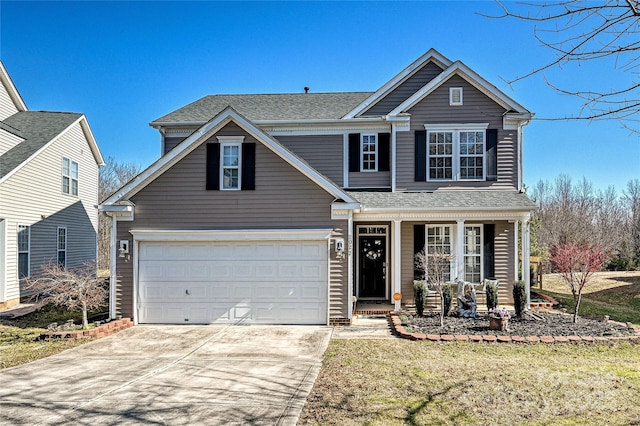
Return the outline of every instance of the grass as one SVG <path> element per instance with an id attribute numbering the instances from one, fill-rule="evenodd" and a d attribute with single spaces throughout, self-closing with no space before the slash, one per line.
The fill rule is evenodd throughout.
<path id="1" fill-rule="evenodd" d="M 347 425 L 473 425 L 477 424 L 578 425 L 614 424 L 625 425 L 640 423 L 640 406 L 635 402 L 640 392 L 640 358 L 638 345 L 627 343 L 588 345 L 525 345 L 415 342 L 399 339 L 395 340 L 332 340 L 325 354 L 322 369 L 298 424 Z"/>
<path id="2" fill-rule="evenodd" d="M 489 424 L 530 425 L 619 425 L 640 424 L 640 406 L 635 402 L 640 392 L 640 347 L 638 343 L 564 344 L 553 345 L 483 344 L 463 342 L 439 343 L 392 339 L 388 340 L 332 340 L 324 356 L 322 368 L 298 424 L 345 425 L 466 425 Z M 584 292 L 580 312 L 584 316 L 600 317 L 608 315 L 615 320 L 640 324 L 640 272 L 607 272 L 597 274 L 592 285 Z M 554 274 L 545 277 L 543 292 L 554 296 L 572 309 L 572 295 Z"/>
<path id="3" fill-rule="evenodd" d="M 52 340 L 42 341 L 36 340 L 41 333 L 45 332 L 48 325 L 54 322 L 61 324 L 72 318 L 76 323 L 80 321 L 81 314 L 77 312 L 69 312 L 63 309 L 51 306 L 46 306 L 38 311 L 13 319 L 0 319 L 0 369 L 6 368 L 34 361 L 82 344 L 90 339 L 68 340 Z"/>
<path id="4" fill-rule="evenodd" d="M 593 279 L 583 290 L 579 312 L 580 316 L 595 318 L 601 318 L 608 314 L 611 319 L 622 322 L 630 322 L 640 327 L 640 270 L 632 272 L 600 272 L 594 275 Z M 572 313 L 574 308 L 573 297 L 568 287 L 562 280 L 559 274 L 546 274 L 543 278 L 543 288 L 541 292 L 554 297 L 566 307 L 567 311 Z M 535 291 L 541 291 L 536 287 Z"/>

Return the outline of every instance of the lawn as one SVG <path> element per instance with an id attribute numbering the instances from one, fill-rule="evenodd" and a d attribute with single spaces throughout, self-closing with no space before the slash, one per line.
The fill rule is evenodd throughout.
<path id="1" fill-rule="evenodd" d="M 637 402 L 640 391 L 640 343 L 558 344 L 486 344 L 463 342 L 440 343 L 391 339 L 387 340 L 332 340 L 324 356 L 322 368 L 298 424 L 345 425 L 472 425 L 480 424 L 539 425 L 619 425 L 640 424 L 640 406 Z M 602 318 L 605 314 L 616 320 L 640 325 L 640 272 L 606 272 L 597 274 L 592 286 L 584 291 L 580 315 Z M 544 292 L 558 298 L 572 313 L 572 296 L 557 275 L 544 276 Z"/>
<path id="2" fill-rule="evenodd" d="M 579 314 L 586 317 L 601 318 L 605 315 L 609 315 L 612 319 L 623 322 L 630 322 L 640 327 L 640 271 L 626 272 L 613 272 L 600 272 L 594 275 L 593 280 L 587 285 L 583 291 Z M 559 274 L 546 274 L 543 278 L 543 288 L 541 292 L 552 296 L 565 306 L 568 312 L 573 312 L 573 297 L 568 287 L 562 280 Z M 539 291 L 537 285 L 534 291 Z"/>
<path id="3" fill-rule="evenodd" d="M 53 322 L 64 323 L 69 319 L 74 319 L 78 324 L 80 317 L 80 313 L 74 312 L 68 312 L 63 309 L 47 306 L 40 310 L 15 319 L 0 319 L 0 369 L 22 364 L 52 355 L 84 343 L 90 339 L 70 340 L 52 340 L 44 341 L 36 340 L 40 334 L 46 331 L 47 325 Z"/>
<path id="4" fill-rule="evenodd" d="M 400 339 L 388 340 L 332 340 L 325 354 L 322 369 L 298 424 L 347 425 L 465 425 L 488 424 L 565 425 L 636 424 L 640 423 L 640 406 L 636 403 L 640 390 L 640 345 L 627 343 L 579 345 L 550 345 L 484 344 L 460 342 L 449 343 L 418 342 Z"/>

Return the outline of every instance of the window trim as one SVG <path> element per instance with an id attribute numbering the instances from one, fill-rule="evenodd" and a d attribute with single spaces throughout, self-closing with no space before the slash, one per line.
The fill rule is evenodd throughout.
<path id="1" fill-rule="evenodd" d="M 362 133 L 360 136 L 360 172 L 368 173 L 369 172 L 378 172 L 379 146 L 378 134 L 374 133 Z M 373 168 L 369 169 L 365 169 L 365 155 L 373 155 Z M 365 152 L 365 138 L 368 138 L 367 144 L 371 146 L 370 138 L 373 138 L 374 140 L 373 144 L 374 150 Z M 372 160 L 368 160 L 369 163 Z"/>
<path id="2" fill-rule="evenodd" d="M 425 124 L 424 127 L 426 131 L 425 139 L 426 147 L 426 182 L 482 182 L 487 181 L 487 158 L 486 147 L 487 141 L 486 132 L 490 123 L 452 123 L 450 124 Z M 482 155 L 483 167 L 482 165 L 483 173 L 481 178 L 462 178 L 460 173 L 461 169 L 460 164 L 461 157 L 460 152 L 460 134 L 463 132 L 480 132 L 484 133 Z M 430 153 L 430 134 L 439 132 L 448 132 L 452 133 L 452 178 L 431 178 L 430 160 L 432 156 Z M 472 157 L 480 157 L 475 155 Z M 442 156 L 432 157 L 437 158 Z"/>
<path id="3" fill-rule="evenodd" d="M 29 225 L 17 224 L 16 240 L 17 258 L 17 264 L 16 273 L 19 281 L 26 277 L 30 276 L 30 262 L 31 236 L 30 232 L 31 230 Z M 20 270 L 20 254 L 26 254 L 27 258 L 27 274 L 21 277 Z M 20 250 L 20 235 L 21 227 L 27 231 L 27 250 Z"/>
<path id="4" fill-rule="evenodd" d="M 484 228 L 483 224 L 471 224 L 464 226 L 464 237 L 463 258 L 464 276 L 464 280 L 467 281 L 477 283 L 482 282 L 484 275 Z M 468 254 L 467 249 L 468 246 L 467 241 L 467 233 L 470 228 L 477 228 L 479 232 L 480 239 L 479 248 L 480 248 L 479 253 L 472 254 Z M 479 276 L 480 280 L 477 282 L 467 279 L 466 263 L 466 259 L 470 257 L 474 257 L 479 259 Z"/>
<path id="5" fill-rule="evenodd" d="M 425 224 L 425 242 L 424 246 L 425 254 L 429 256 L 429 229 L 440 228 L 444 230 L 446 227 L 449 231 L 449 250 L 451 255 L 453 256 L 455 252 L 456 248 L 456 238 L 455 234 L 456 230 L 455 226 L 450 224 Z M 453 277 L 455 277 L 456 271 L 456 262 L 454 258 L 450 262 L 449 277 L 449 281 L 453 281 Z"/>
<path id="6" fill-rule="evenodd" d="M 62 168 L 61 172 L 62 176 L 62 193 L 68 195 L 79 197 L 79 163 L 73 160 L 69 157 L 62 156 Z M 66 190 L 64 185 L 65 179 L 68 179 L 68 184 Z M 73 183 L 75 180 L 75 194 L 72 188 L 74 188 Z M 68 170 L 66 170 L 65 163 L 68 162 Z M 75 166 L 75 179 L 74 176 L 74 164 Z"/>
<path id="7" fill-rule="evenodd" d="M 220 144 L 220 166 L 219 170 L 220 176 L 220 184 L 219 189 L 222 191 L 240 191 L 242 188 L 242 144 L 245 137 L 231 136 L 218 136 L 217 138 Z M 224 166 L 224 152 L 226 147 L 237 147 L 238 155 L 237 166 Z M 233 169 L 237 170 L 238 176 L 237 183 L 237 187 L 225 187 L 224 173 L 225 169 Z"/>
<path id="8" fill-rule="evenodd" d="M 56 248 L 57 258 L 56 256 L 57 264 L 66 267 L 67 263 L 67 256 L 68 250 L 67 252 L 68 242 L 68 230 L 66 226 L 60 226 L 62 227 L 57 227 L 56 232 Z M 60 247 L 60 230 L 64 230 L 64 247 L 62 250 Z M 60 253 L 64 251 L 64 262 L 60 262 Z"/>
<path id="9" fill-rule="evenodd" d="M 452 106 L 462 106 L 463 104 L 463 87 L 450 87 L 449 90 L 449 105 Z M 456 91 L 457 92 L 459 92 L 459 101 L 454 100 Z"/>

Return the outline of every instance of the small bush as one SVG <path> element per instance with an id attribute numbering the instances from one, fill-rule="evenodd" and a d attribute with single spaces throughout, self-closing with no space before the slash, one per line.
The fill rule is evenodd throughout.
<path id="1" fill-rule="evenodd" d="M 451 284 L 445 284 L 443 287 L 443 314 L 444 316 L 448 316 L 451 310 L 453 295 L 453 290 Z"/>
<path id="2" fill-rule="evenodd" d="M 527 300 L 526 293 L 525 282 L 520 280 L 514 282 L 513 289 L 513 295 L 515 312 L 517 317 L 521 317 L 526 308 L 526 304 Z"/>
<path id="3" fill-rule="evenodd" d="M 486 286 L 486 302 L 487 310 L 489 311 L 492 309 L 497 307 L 498 303 L 498 294 L 497 287 L 494 282 L 488 282 Z"/>
<path id="4" fill-rule="evenodd" d="M 417 316 L 423 316 L 425 303 L 425 281 L 417 280 L 413 282 L 414 286 L 414 301 L 416 309 Z"/>

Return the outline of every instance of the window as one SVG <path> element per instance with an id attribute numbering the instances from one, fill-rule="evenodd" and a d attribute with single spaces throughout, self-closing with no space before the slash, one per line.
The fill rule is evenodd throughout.
<path id="1" fill-rule="evenodd" d="M 241 153 L 240 144 L 236 143 L 223 143 L 221 146 L 221 173 L 222 189 L 229 190 L 240 190 L 240 175 Z"/>
<path id="2" fill-rule="evenodd" d="M 427 261 L 430 254 L 438 253 L 451 254 L 452 252 L 452 248 L 451 227 L 447 225 L 431 225 L 427 227 L 427 237 L 425 247 L 426 247 Z M 449 265 L 444 275 L 444 281 L 451 281 L 451 270 L 452 264 L 449 260 Z"/>
<path id="3" fill-rule="evenodd" d="M 481 226 L 465 226 L 464 245 L 464 280 L 469 282 L 478 283 L 481 281 L 482 271 L 482 237 Z"/>
<path id="4" fill-rule="evenodd" d="M 69 159 L 70 158 L 63 157 L 62 174 L 62 193 L 78 196 L 78 163 Z"/>
<path id="5" fill-rule="evenodd" d="M 458 106 L 463 105 L 463 88 L 459 87 L 451 87 L 449 90 L 450 101 L 450 106 Z"/>
<path id="6" fill-rule="evenodd" d="M 30 227 L 25 225 L 18 225 L 17 235 L 18 247 L 18 278 L 20 279 L 30 276 Z"/>
<path id="7" fill-rule="evenodd" d="M 66 260 L 67 238 L 67 227 L 57 227 L 57 263 L 65 268 L 66 265 Z"/>
<path id="8" fill-rule="evenodd" d="M 377 171 L 377 148 L 376 135 L 362 135 L 361 146 L 361 151 L 362 155 L 361 162 L 361 171 Z"/>
<path id="9" fill-rule="evenodd" d="M 485 144 L 485 129 L 478 129 L 479 126 L 486 127 L 487 125 L 462 125 L 457 129 L 436 129 L 443 126 L 431 126 L 427 131 L 427 154 L 428 180 L 485 180 Z"/>

